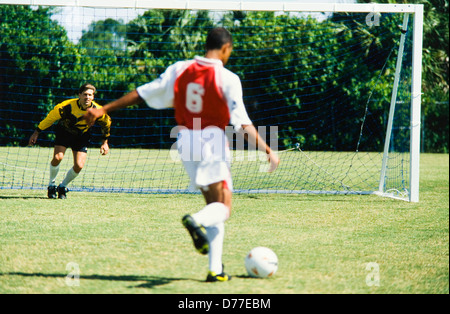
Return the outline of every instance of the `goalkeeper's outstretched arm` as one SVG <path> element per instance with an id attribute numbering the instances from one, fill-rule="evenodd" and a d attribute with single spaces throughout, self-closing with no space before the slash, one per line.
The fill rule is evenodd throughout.
<path id="1" fill-rule="evenodd" d="M 89 126 L 92 126 L 98 118 L 102 117 L 105 114 L 137 104 L 143 102 L 143 99 L 141 98 L 136 90 L 134 90 L 128 94 L 106 105 L 99 109 L 93 108 L 88 109 L 86 114 L 83 117 L 86 121 Z"/>

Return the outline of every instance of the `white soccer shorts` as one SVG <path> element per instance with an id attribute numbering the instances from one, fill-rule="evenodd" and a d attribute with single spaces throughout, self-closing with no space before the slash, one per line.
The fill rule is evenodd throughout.
<path id="1" fill-rule="evenodd" d="M 197 130 L 181 129 L 178 134 L 177 146 L 181 159 L 191 181 L 190 189 L 204 189 L 211 184 L 224 181 L 228 189 L 232 192 L 232 181 L 230 167 L 231 157 L 228 140 L 223 130 L 216 127 L 209 127 L 202 130 Z"/>

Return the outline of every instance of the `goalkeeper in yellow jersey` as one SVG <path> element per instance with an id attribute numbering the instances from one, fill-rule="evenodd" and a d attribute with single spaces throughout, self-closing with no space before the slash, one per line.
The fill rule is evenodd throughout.
<path id="1" fill-rule="evenodd" d="M 85 164 L 87 156 L 87 149 L 91 137 L 90 126 L 82 118 L 88 108 L 101 108 L 101 106 L 93 101 L 96 89 L 92 84 L 85 84 L 79 88 L 79 98 L 69 99 L 57 105 L 50 111 L 45 119 L 41 121 L 29 140 L 29 146 L 36 144 L 40 132 L 48 128 L 58 121 L 55 132 L 56 134 L 53 158 L 50 165 L 50 177 L 48 189 L 48 198 L 56 198 L 58 192 L 58 198 L 65 199 L 68 191 L 67 186 L 71 182 L 78 176 Z M 64 179 L 59 186 L 56 186 L 56 180 L 59 170 L 59 166 L 64 157 L 66 150 L 69 146 L 72 149 L 74 161 L 74 166 L 67 173 Z M 109 151 L 108 139 L 110 135 L 111 118 L 106 114 L 97 120 L 103 135 L 103 141 L 100 150 L 101 155 L 106 155 Z"/>

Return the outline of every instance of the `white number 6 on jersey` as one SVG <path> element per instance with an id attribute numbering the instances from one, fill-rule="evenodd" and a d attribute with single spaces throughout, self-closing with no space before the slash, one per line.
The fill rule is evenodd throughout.
<path id="1" fill-rule="evenodd" d="M 199 84 L 195 83 L 190 83 L 187 85 L 186 98 L 186 107 L 190 112 L 194 113 L 198 113 L 202 112 L 203 106 L 203 97 L 205 93 L 205 90 L 203 86 Z"/>

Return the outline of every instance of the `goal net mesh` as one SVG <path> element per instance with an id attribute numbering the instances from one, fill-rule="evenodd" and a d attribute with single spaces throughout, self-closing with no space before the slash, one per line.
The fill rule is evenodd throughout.
<path id="1" fill-rule="evenodd" d="M 240 135 L 228 129 L 232 152 L 232 174 L 235 191 L 242 193 L 328 193 L 369 194 L 379 190 L 382 159 L 401 32 L 403 14 L 385 14 L 370 17 L 366 14 L 237 11 L 108 9 L 80 7 L 47 7 L 0 5 L 0 189 L 46 189 L 49 178 L 49 165 L 53 152 L 54 126 L 42 132 L 36 147 L 27 147 L 28 139 L 38 124 L 56 104 L 76 96 L 78 88 L 87 81 L 97 87 L 96 101 L 103 105 L 158 77 L 167 67 L 177 61 L 204 55 L 204 43 L 208 30 L 217 26 L 225 26 L 233 35 L 235 49 L 226 67 L 241 77 L 246 107 L 250 117 L 263 136 L 279 152 L 281 163 L 278 170 L 270 175 L 266 171 L 266 156 L 247 146 Z M 174 148 L 173 128 L 176 124 L 171 110 L 153 110 L 142 104 L 112 113 L 110 152 L 107 156 L 100 156 L 100 127 L 93 127 L 93 138 L 85 168 L 69 186 L 70 190 L 109 192 L 190 193 L 188 178 Z M 411 52 L 413 39 L 408 31 L 405 46 L 383 192 L 404 198 L 408 197 L 410 153 Z M 57 180 L 61 181 L 73 164 L 72 153 L 68 149 Z"/>

